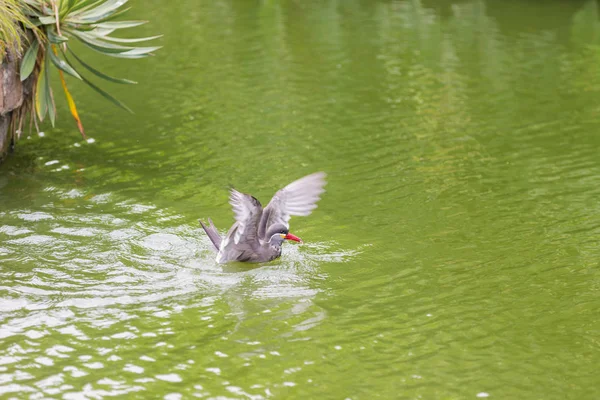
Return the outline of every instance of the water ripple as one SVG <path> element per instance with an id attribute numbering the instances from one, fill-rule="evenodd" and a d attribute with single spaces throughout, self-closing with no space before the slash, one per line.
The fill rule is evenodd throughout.
<path id="1" fill-rule="evenodd" d="M 113 395 L 138 391 L 140 387 L 108 376 L 100 383 L 81 392 L 70 392 L 66 381 L 93 373 L 96 369 L 107 370 L 112 361 L 123 358 L 116 355 L 117 343 L 175 334 L 171 327 L 153 323 L 154 328 L 141 330 L 130 323 L 146 316 L 166 320 L 190 307 L 204 309 L 204 315 L 209 317 L 218 299 L 227 301 L 232 309 L 236 325 L 231 332 L 239 332 L 242 323 L 252 316 L 252 311 L 240 303 L 240 296 L 271 302 L 269 306 L 275 313 L 290 312 L 294 315 L 312 312 L 311 300 L 321 290 L 310 283 L 326 277 L 316 269 L 321 262 L 342 262 L 353 257 L 354 252 L 330 251 L 327 242 L 287 247 L 281 259 L 266 266 L 221 266 L 216 264 L 211 246 L 201 229 L 187 225 L 171 225 L 176 216 L 152 206 L 117 202 L 124 212 L 107 214 L 100 209 L 109 201 L 110 196 L 97 195 L 91 199 L 103 198 L 103 202 L 93 201 L 84 214 L 78 213 L 79 203 L 50 219 L 41 216 L 40 212 L 18 210 L 4 213 L 0 234 L 5 236 L 0 273 L 8 284 L 0 284 L 0 336 L 5 348 L 0 354 L 1 364 L 17 372 L 4 376 L 3 393 L 10 393 L 42 390 L 48 395 L 63 393 L 65 397 Z M 123 367 L 124 372 L 170 382 L 182 382 L 177 372 L 157 374 L 143 366 L 130 363 Z M 21 380 L 34 381 L 17 374 L 29 370 L 29 366 L 54 369 L 59 365 L 63 372 L 28 385 L 16 385 Z M 108 351 L 99 358 L 79 356 L 80 362 L 65 364 L 65 360 L 72 360 L 71 354 L 89 348 L 90 341 L 97 342 L 95 352 Z M 315 327 L 324 317 L 310 317 L 296 328 L 300 331 Z M 45 349 L 36 347 L 49 335 L 62 338 L 59 343 Z M 155 220 L 131 220 L 131 213 L 153 213 Z M 278 305 L 291 300 L 301 302 L 289 311 L 278 310 Z M 7 344 L 24 338 L 31 343 L 24 347 Z M 211 318 L 201 319 L 201 324 L 209 329 L 215 329 Z M 134 305 L 139 311 L 132 315 L 127 309 Z M 109 336 L 103 337 L 101 331 L 111 329 Z M 85 197 L 78 197 L 80 203 L 89 204 Z M 117 333 L 110 326 L 123 326 Z M 18 220 L 27 221 L 27 225 L 17 225 Z M 9 265 L 19 266 L 17 270 L 9 269 Z M 111 390 L 100 390 L 103 384 Z M 61 194 L 54 189 L 52 195 Z M 167 349 L 173 347 L 165 341 Z"/>

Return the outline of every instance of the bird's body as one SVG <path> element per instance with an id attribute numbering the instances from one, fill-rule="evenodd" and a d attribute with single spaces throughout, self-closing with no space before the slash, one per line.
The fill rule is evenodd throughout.
<path id="1" fill-rule="evenodd" d="M 250 195 L 239 192 L 234 189 L 230 190 L 230 204 L 232 205 L 236 221 L 230 229 L 225 238 L 221 238 L 216 228 L 209 218 L 209 227 L 200 221 L 203 228 L 218 251 L 216 259 L 217 263 L 225 263 L 233 261 L 250 262 L 268 262 L 281 256 L 281 245 L 285 239 L 301 242 L 299 238 L 289 233 L 289 220 L 292 215 L 305 216 L 311 213 L 324 190 L 326 173 L 318 172 L 295 181 L 278 191 L 264 209 L 259 201 Z"/>

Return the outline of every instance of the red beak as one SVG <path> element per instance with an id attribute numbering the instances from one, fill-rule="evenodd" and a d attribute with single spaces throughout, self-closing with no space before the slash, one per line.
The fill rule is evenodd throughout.
<path id="1" fill-rule="evenodd" d="M 301 243 L 303 243 L 303 241 L 298 237 L 290 233 L 288 233 L 284 238 L 284 239 L 291 240 Z"/>

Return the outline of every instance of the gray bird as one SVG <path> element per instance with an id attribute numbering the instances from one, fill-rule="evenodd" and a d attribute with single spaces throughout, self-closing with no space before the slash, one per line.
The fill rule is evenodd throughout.
<path id="1" fill-rule="evenodd" d="M 208 227 L 200 220 L 201 225 L 216 248 L 218 252 L 216 259 L 217 263 L 225 263 L 233 261 L 250 262 L 267 262 L 280 257 L 283 240 L 290 240 L 302 243 L 301 239 L 289 232 L 289 221 L 291 216 L 307 216 L 317 207 L 316 203 L 324 191 L 326 173 L 322 172 L 317 172 L 294 181 L 276 193 L 267 206 L 263 209 L 261 203 L 253 196 L 231 189 L 229 201 L 233 209 L 236 221 L 230 229 L 225 238 L 221 237 L 210 218 Z"/>

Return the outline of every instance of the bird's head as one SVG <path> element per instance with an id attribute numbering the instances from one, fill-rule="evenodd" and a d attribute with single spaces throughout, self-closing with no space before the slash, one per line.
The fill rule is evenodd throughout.
<path id="1" fill-rule="evenodd" d="M 291 234 L 287 228 L 283 226 L 276 227 L 270 228 L 268 235 L 269 239 L 269 243 L 274 246 L 281 246 L 284 240 L 290 240 L 298 242 L 303 243 L 301 239 L 295 235 Z"/>

